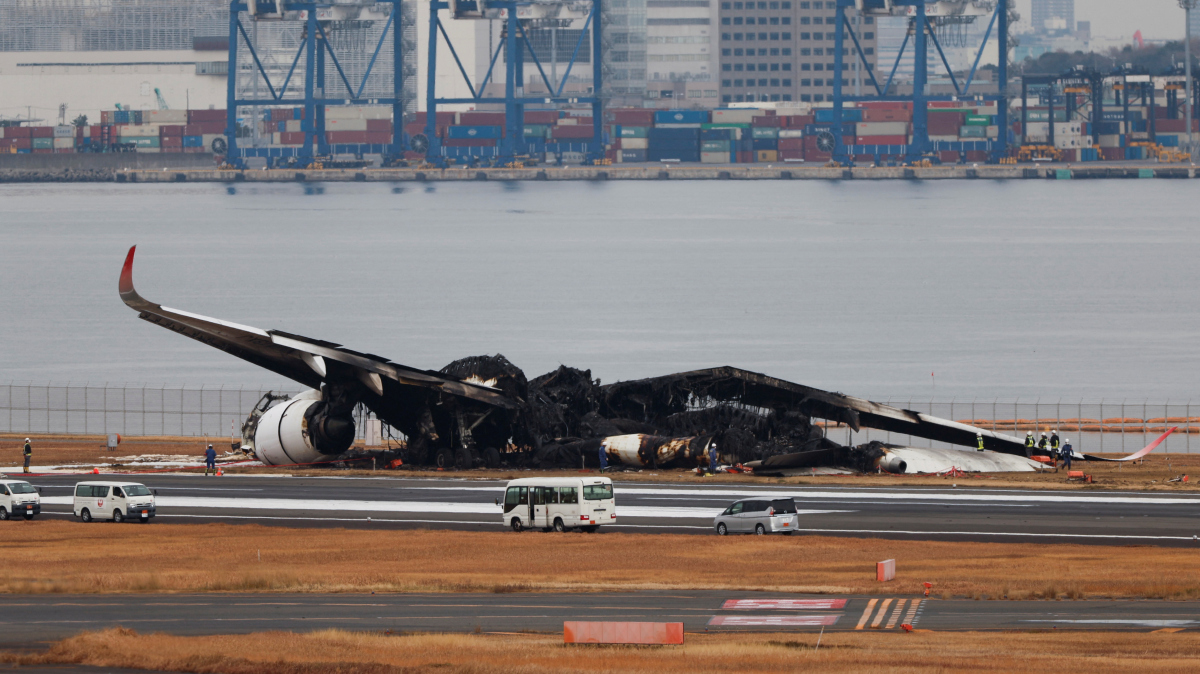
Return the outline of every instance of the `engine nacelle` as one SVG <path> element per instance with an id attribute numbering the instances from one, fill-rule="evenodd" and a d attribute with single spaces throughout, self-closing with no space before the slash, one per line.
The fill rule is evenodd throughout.
<path id="1" fill-rule="evenodd" d="M 885 472 L 897 474 L 904 474 L 907 469 L 907 463 L 897 455 L 890 453 L 885 453 L 877 463 L 877 467 L 881 470 Z"/>
<path id="2" fill-rule="evenodd" d="M 258 421 L 254 436 L 254 452 L 257 459 L 266 465 L 302 464 L 320 462 L 341 454 L 352 444 L 354 436 L 353 419 L 327 416 L 321 392 L 315 390 L 306 392 L 272 407 L 265 412 Z"/>

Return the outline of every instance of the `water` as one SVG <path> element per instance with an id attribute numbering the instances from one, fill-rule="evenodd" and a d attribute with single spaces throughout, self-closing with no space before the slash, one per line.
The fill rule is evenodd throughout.
<path id="1" fill-rule="evenodd" d="M 0 381 L 151 382 L 253 386 L 278 384 L 276 375 L 137 319 L 117 298 L 117 275 L 129 244 L 139 244 L 135 278 L 139 291 L 151 301 L 223 319 L 330 340 L 416 367 L 436 369 L 458 356 L 501 352 L 532 376 L 569 363 L 610 381 L 727 364 L 877 400 L 1035 398 L 1197 401 L 1200 233 L 1191 218 L 1199 200 L 1185 180 L 1057 182 L 742 182 L 452 183 L 394 189 L 384 184 L 327 184 L 321 194 L 305 194 L 305 185 L 239 186 L 233 195 L 223 185 L 3 185 L 0 193 Z"/>

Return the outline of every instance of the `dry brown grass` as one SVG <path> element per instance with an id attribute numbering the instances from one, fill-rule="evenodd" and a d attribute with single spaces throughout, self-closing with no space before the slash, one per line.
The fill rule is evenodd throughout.
<path id="1" fill-rule="evenodd" d="M 802 485 L 830 484 L 844 486 L 943 486 L 953 483 L 960 487 L 1099 490 L 1130 489 L 1176 492 L 1200 492 L 1200 454 L 1156 454 L 1139 464 L 1125 464 L 1077 462 L 1074 467 L 1093 475 L 1094 483 L 1066 482 L 1066 473 L 1006 473 L 960 477 L 871 475 L 823 476 L 782 478 L 736 474 L 701 477 L 684 470 L 650 470 L 609 473 L 614 481 L 757 485 L 797 484 Z M 169 436 L 126 437 L 116 452 L 105 451 L 103 436 L 72 436 L 34 435 L 34 463 L 39 465 L 110 464 L 119 472 L 132 456 L 147 454 L 188 455 L 200 461 L 208 440 L 221 452 L 229 450 L 228 439 L 223 437 L 203 438 Z M 578 476 L 578 471 L 567 470 L 537 471 L 508 470 L 434 471 L 405 468 L 397 471 L 380 471 L 335 469 L 338 476 L 443 477 L 489 479 L 509 479 L 534 476 Z M 276 467 L 228 468 L 230 474 L 288 474 L 298 476 L 329 476 L 335 468 Z M 23 436 L 0 434 L 0 473 L 4 466 L 20 467 Z M 1189 483 L 1172 483 L 1167 481 L 1181 474 L 1189 474 Z M 202 467 L 179 472 L 203 472 Z"/>
<path id="2" fill-rule="evenodd" d="M 7 523 L 3 528 L 6 572 L 0 578 L 0 593 L 46 593 L 287 591 L 308 592 L 454 592 L 583 591 L 639 589 L 749 589 L 826 593 L 918 593 L 924 581 L 934 582 L 934 593 L 968 597 L 1023 598 L 1144 597 L 1179 599 L 1200 597 L 1200 571 L 1192 549 L 1133 546 L 1052 545 L 888 540 L 809 536 L 777 537 L 731 537 L 622 533 L 599 535 L 414 530 L 298 529 L 252 525 L 84 524 L 68 521 L 36 520 Z M 874 580 L 877 560 L 896 558 L 898 581 L 882 584 Z"/>
<path id="3" fill-rule="evenodd" d="M 385 635 L 327 630 L 302 634 L 279 632 L 181 638 L 163 634 L 139 635 L 131 630 L 119 629 L 87 633 L 62 641 L 40 654 L 0 653 L 0 661 L 27 665 L 74 664 L 219 674 L 385 674 L 429 671 L 480 674 L 530 674 L 542 672 L 735 672 L 758 673 L 797 671 L 846 672 L 934 672 L 957 671 L 1045 673 L 1192 672 L 1200 670 L 1200 633 L 1095 633 L 1003 632 L 826 633 L 816 649 L 817 634 L 689 634 L 683 647 L 573 646 L 561 644 L 561 636 L 524 634 L 425 634 Z"/>

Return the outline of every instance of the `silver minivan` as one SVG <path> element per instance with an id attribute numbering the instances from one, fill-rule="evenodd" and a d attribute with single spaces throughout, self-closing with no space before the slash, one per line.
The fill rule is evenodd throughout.
<path id="1" fill-rule="evenodd" d="M 771 533 L 780 533 L 789 535 L 798 528 L 798 515 L 794 500 L 790 498 L 782 499 L 748 499 L 735 502 L 714 519 L 714 526 L 717 534 L 724 535 L 731 533 L 754 533 L 760 535 Z"/>

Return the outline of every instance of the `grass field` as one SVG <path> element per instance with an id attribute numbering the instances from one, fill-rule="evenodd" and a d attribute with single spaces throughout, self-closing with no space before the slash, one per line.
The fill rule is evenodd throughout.
<path id="1" fill-rule="evenodd" d="M 739 474 L 726 474 L 701 478 L 685 470 L 650 470 L 608 473 L 616 481 L 645 481 L 742 484 L 830 484 L 854 486 L 942 486 L 951 482 L 961 487 L 1101 490 L 1131 489 L 1178 492 L 1200 492 L 1200 458 L 1199 454 L 1155 454 L 1141 463 L 1125 464 L 1076 462 L 1074 467 L 1093 475 L 1094 483 L 1066 482 L 1066 472 L 1028 473 L 1006 473 L 949 477 L 886 474 L 779 478 Z M 124 471 L 132 456 L 149 455 L 188 456 L 200 462 L 206 443 L 205 439 L 173 436 L 124 438 L 117 452 L 105 451 L 103 436 L 33 436 L 35 465 L 106 465 L 102 472 Z M 408 469 L 380 471 L 321 468 L 254 468 L 229 468 L 228 473 L 289 474 L 299 476 L 356 476 L 385 474 L 400 477 L 443 477 L 493 479 L 509 479 L 539 475 L 578 476 L 578 471 L 477 470 L 444 472 Z M 11 466 L 10 474 L 20 473 L 22 436 L 0 434 L 0 472 Z M 210 439 L 219 453 L 229 450 L 228 438 Z M 1167 481 L 1183 474 L 1190 474 L 1188 483 Z M 185 472 L 203 472 L 203 468 L 195 468 Z"/>
<path id="2" fill-rule="evenodd" d="M 199 592 L 224 591 L 379 592 L 443 591 L 452 592 L 573 591 L 648 589 L 737 589 L 827 593 L 919 593 L 923 582 L 934 583 L 933 596 L 1038 598 L 1134 597 L 1181 599 L 1200 598 L 1200 569 L 1193 549 L 1132 546 L 1053 545 L 914 541 L 808 536 L 778 537 L 730 537 L 624 533 L 566 534 L 408 530 L 309 529 L 219 524 L 123 524 L 38 520 L 2 522 L 6 571 L 0 578 L 0 593 Z M 897 559 L 897 580 L 886 584 L 875 582 L 875 562 L 891 558 Z"/>
<path id="3" fill-rule="evenodd" d="M 682 647 L 563 645 L 561 636 L 522 634 L 417 634 L 389 635 L 328 630 L 302 634 L 277 632 L 183 638 L 162 634 L 141 635 L 121 628 L 82 634 L 55 644 L 47 651 L 30 655 L 0 651 L 0 663 L 39 664 L 81 664 L 215 674 L 379 674 L 422 672 L 489 674 L 532 674 L 544 672 L 766 673 L 798 671 L 843 672 L 1021 672 L 1027 674 L 1149 672 L 1160 673 L 1200 671 L 1200 634 L 1189 632 L 1130 633 L 972 632 L 834 633 L 823 635 L 818 649 L 816 634 L 688 634 Z"/>

